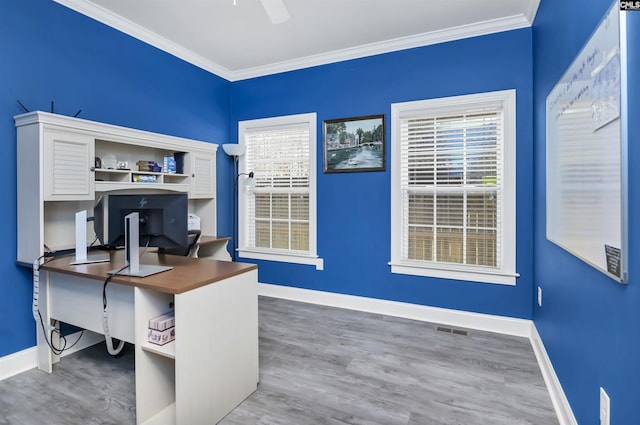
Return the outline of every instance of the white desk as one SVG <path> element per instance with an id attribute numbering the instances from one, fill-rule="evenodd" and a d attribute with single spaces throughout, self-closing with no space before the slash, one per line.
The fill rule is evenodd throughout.
<path id="1" fill-rule="evenodd" d="M 135 368 L 137 424 L 187 425 L 217 423 L 256 389 L 258 381 L 258 333 L 257 266 L 232 262 L 153 254 L 144 254 L 141 263 L 172 265 L 173 270 L 144 278 L 114 276 L 106 288 L 111 336 L 135 344 Z M 123 266 L 123 252 L 112 253 L 111 263 L 69 266 L 69 257 L 61 257 L 45 264 L 40 270 L 40 310 L 45 323 L 57 320 L 102 334 L 102 287 L 108 271 Z M 176 340 L 162 347 L 147 342 L 148 320 L 169 310 L 170 303 L 174 304 Z M 38 368 L 50 373 L 59 358 L 51 353 L 38 325 Z"/>

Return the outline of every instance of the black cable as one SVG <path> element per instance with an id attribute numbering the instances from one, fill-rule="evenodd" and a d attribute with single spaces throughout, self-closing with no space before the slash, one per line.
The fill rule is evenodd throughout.
<path id="1" fill-rule="evenodd" d="M 103 310 L 106 310 L 107 306 L 107 300 L 106 289 L 107 285 L 115 275 L 119 274 L 129 266 L 130 265 L 126 264 L 125 265 L 116 271 L 108 275 L 103 284 L 102 296 L 103 300 Z"/>
<path id="2" fill-rule="evenodd" d="M 68 347 L 67 346 L 68 341 L 65 336 L 61 334 L 59 330 L 55 326 L 51 331 L 48 337 L 47 335 L 47 331 L 45 327 L 41 312 L 38 307 L 38 316 L 42 331 L 45 341 L 53 354 L 60 355 L 64 352 L 74 347 L 79 342 L 82 337 L 84 333 L 84 329 L 81 330 L 80 334 L 75 342 Z M 43 265 L 47 262 L 52 260 L 52 258 L 47 259 L 41 265 L 40 262 L 46 255 L 42 255 L 35 261 L 38 265 L 36 270 L 38 273 Z M 62 347 L 55 347 L 53 344 L 53 336 L 56 332 L 62 343 Z M 34 301 L 35 297 L 39 294 L 34 294 Z M 60 323 L 56 321 L 56 323 Z"/>
<path id="3" fill-rule="evenodd" d="M 96 235 L 94 239 L 89 246 L 89 247 L 93 247 L 93 246 L 98 240 L 99 239 L 97 235 Z"/>

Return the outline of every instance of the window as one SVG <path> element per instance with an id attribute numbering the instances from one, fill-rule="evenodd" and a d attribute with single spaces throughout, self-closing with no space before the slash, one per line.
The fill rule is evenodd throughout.
<path id="1" fill-rule="evenodd" d="M 239 143 L 246 145 L 246 152 L 240 161 L 240 172 L 254 172 L 255 185 L 250 187 L 239 186 L 239 252 L 241 257 L 316 265 L 318 269 L 322 269 L 322 261 L 316 255 L 316 114 L 312 113 L 239 122 Z"/>
<path id="2" fill-rule="evenodd" d="M 394 104 L 392 111 L 392 272 L 397 273 L 506 284 L 515 284 L 515 124 L 515 90 Z"/>

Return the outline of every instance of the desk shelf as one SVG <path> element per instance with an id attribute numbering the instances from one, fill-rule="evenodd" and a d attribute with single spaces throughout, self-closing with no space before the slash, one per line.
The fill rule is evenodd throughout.
<path id="1" fill-rule="evenodd" d="M 164 345 L 159 345 L 150 343 L 146 343 L 141 346 L 142 350 L 172 359 L 175 359 L 175 341 L 172 341 Z"/>
<path id="2" fill-rule="evenodd" d="M 175 423 L 176 419 L 176 407 L 175 402 L 171 404 L 164 409 L 142 424 L 145 425 L 164 425 L 168 424 Z"/>

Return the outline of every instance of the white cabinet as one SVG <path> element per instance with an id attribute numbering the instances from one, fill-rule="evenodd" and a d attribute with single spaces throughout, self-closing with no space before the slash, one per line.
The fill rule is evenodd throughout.
<path id="1" fill-rule="evenodd" d="M 191 185 L 190 196 L 194 198 L 209 198 L 214 196 L 216 184 L 215 175 L 215 156 L 212 156 L 206 152 L 193 152 L 191 156 L 191 165 L 192 169 L 191 178 L 192 176 Z"/>
<path id="2" fill-rule="evenodd" d="M 87 134 L 51 129 L 45 129 L 44 134 L 44 179 L 44 201 L 61 200 L 85 200 L 94 199 L 95 191 L 93 167 L 94 159 L 94 140 Z"/>
<path id="3" fill-rule="evenodd" d="M 72 248 L 74 244 L 75 212 L 85 209 L 91 211 L 99 196 L 111 193 L 159 193 L 168 191 L 188 193 L 190 213 L 200 216 L 202 234 L 216 237 L 216 144 L 154 133 L 37 111 L 14 117 L 17 130 L 18 242 L 17 261 L 30 263 L 46 251 Z M 180 156 L 184 161 L 183 173 L 167 173 L 164 167 L 164 157 Z M 153 170 L 146 165 L 155 163 L 164 168 Z M 90 243 L 95 235 L 90 230 L 88 237 Z"/>

